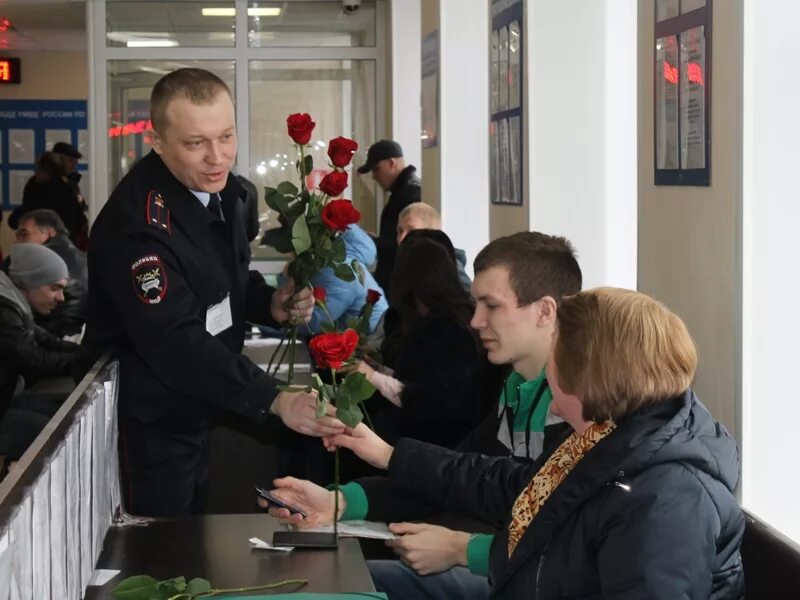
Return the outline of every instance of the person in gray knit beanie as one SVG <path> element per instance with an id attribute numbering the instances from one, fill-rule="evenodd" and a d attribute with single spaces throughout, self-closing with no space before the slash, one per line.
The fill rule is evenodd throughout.
<path id="1" fill-rule="evenodd" d="M 68 269 L 64 260 L 53 251 L 42 245 L 30 243 L 21 243 L 13 245 L 9 253 L 10 263 L 8 267 L 8 278 L 19 290 L 33 311 L 41 315 L 49 315 L 56 306 L 64 301 L 64 289 L 68 281 Z"/>
<path id="2" fill-rule="evenodd" d="M 80 355 L 80 346 L 57 338 L 34 323 L 34 314 L 47 315 L 60 303 L 64 301 L 64 288 L 67 284 L 68 270 L 64 260 L 50 249 L 38 244 L 21 243 L 13 246 L 9 254 L 10 261 L 7 272 L 0 271 L 0 454 L 11 460 L 17 460 L 58 409 L 67 394 L 42 394 L 25 388 L 39 378 L 51 376 L 71 376 Z"/>
<path id="3" fill-rule="evenodd" d="M 42 286 L 54 284 L 62 280 L 67 279 L 69 275 L 66 263 L 58 254 L 42 245 L 31 243 L 20 243 L 12 246 L 10 253 L 10 261 L 8 274 L 13 283 L 23 290 L 30 290 Z"/>

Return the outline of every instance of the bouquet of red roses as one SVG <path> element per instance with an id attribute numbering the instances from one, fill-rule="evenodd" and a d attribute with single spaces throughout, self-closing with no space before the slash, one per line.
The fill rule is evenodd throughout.
<path id="1" fill-rule="evenodd" d="M 314 168 L 313 157 L 306 151 L 316 124 L 308 114 L 297 113 L 287 117 L 287 132 L 299 149 L 299 157 L 295 164 L 299 177 L 299 187 L 288 181 L 281 182 L 276 188 L 265 187 L 265 199 L 268 206 L 279 213 L 283 226 L 272 238 L 271 245 L 280 252 L 294 255 L 288 265 L 287 272 L 297 290 L 310 285 L 309 281 L 320 269 L 329 268 L 342 280 L 353 281 L 358 270 L 345 262 L 346 252 L 342 235 L 350 225 L 360 222 L 361 214 L 348 199 L 339 198 L 348 185 L 348 174 L 345 170 L 359 145 L 349 138 L 339 137 L 329 140 L 327 152 L 332 170 L 320 181 L 317 191 L 306 188 L 306 177 Z M 296 324 L 288 323 L 288 344 L 281 351 L 283 340 L 274 355 L 277 360 L 276 370 L 288 353 L 289 370 L 288 379 L 291 384 L 293 377 L 294 352 L 296 345 Z"/>

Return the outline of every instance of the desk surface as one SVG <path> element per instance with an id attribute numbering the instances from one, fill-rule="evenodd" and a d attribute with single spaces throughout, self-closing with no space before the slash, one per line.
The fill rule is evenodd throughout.
<path id="1" fill-rule="evenodd" d="M 271 542 L 273 531 L 281 527 L 275 520 L 265 514 L 243 515 L 209 515 L 177 520 L 160 520 L 143 527 L 112 527 L 107 534 L 97 568 L 122 570 L 120 574 L 103 587 L 89 587 L 84 600 L 111 598 L 111 591 L 125 577 L 144 573 L 160 580 L 184 575 L 187 580 L 198 576 L 209 580 L 214 588 L 231 588 L 251 586 L 287 579 L 307 579 L 309 583 L 299 589 L 304 592 L 372 592 L 374 588 L 357 540 L 341 538 L 338 550 L 296 550 L 287 553 L 251 549 L 247 540 L 252 536 Z M 287 593 L 299 590 L 297 586 L 288 586 L 273 593 Z"/>

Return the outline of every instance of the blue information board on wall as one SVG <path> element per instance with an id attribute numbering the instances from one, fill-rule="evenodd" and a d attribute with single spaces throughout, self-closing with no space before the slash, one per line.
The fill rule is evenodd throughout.
<path id="1" fill-rule="evenodd" d="M 87 102 L 83 100 L 0 100 L 0 167 L 2 171 L 0 190 L 3 210 L 11 210 L 21 202 L 23 187 L 34 171 L 37 157 L 61 140 L 70 143 L 83 154 L 78 167 L 81 172 L 86 173 L 88 164 Z"/>

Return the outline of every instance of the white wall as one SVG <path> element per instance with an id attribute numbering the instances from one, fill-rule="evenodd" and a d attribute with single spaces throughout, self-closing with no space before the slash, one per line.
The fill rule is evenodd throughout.
<path id="1" fill-rule="evenodd" d="M 440 27 L 440 103 L 439 132 L 441 191 L 441 211 L 444 231 L 449 235 L 455 246 L 466 251 L 470 274 L 472 261 L 489 240 L 489 165 L 488 142 L 489 94 L 489 8 L 486 0 L 460 0 L 456 2 L 442 0 L 439 5 Z"/>
<path id="2" fill-rule="evenodd" d="M 800 4 L 793 0 L 744 0 L 743 76 L 742 315 L 742 447 L 743 457 L 742 502 L 745 508 L 800 543 L 800 511 L 797 507 L 800 485 L 797 469 L 796 427 L 800 420 L 800 405 L 793 376 L 797 368 L 800 337 L 800 317 L 798 310 L 800 279 L 797 275 L 800 253 L 797 243 L 800 209 L 797 194 L 797 168 L 800 163 L 800 121 L 797 117 L 797 108 L 800 104 L 800 80 L 795 76 L 797 25 L 800 20 Z"/>
<path id="3" fill-rule="evenodd" d="M 529 106 L 530 229 L 565 236 L 575 244 L 584 276 L 584 287 L 603 285 L 636 288 L 637 256 L 637 112 L 637 17 L 635 0 L 529 0 L 526 15 Z"/>
<path id="4" fill-rule="evenodd" d="M 391 58 L 392 80 L 392 138 L 402 146 L 406 163 L 416 165 L 419 174 L 422 175 L 421 145 L 420 140 L 421 124 L 420 106 L 421 82 L 421 45 L 420 22 L 421 15 L 420 0 L 391 0 Z"/>

